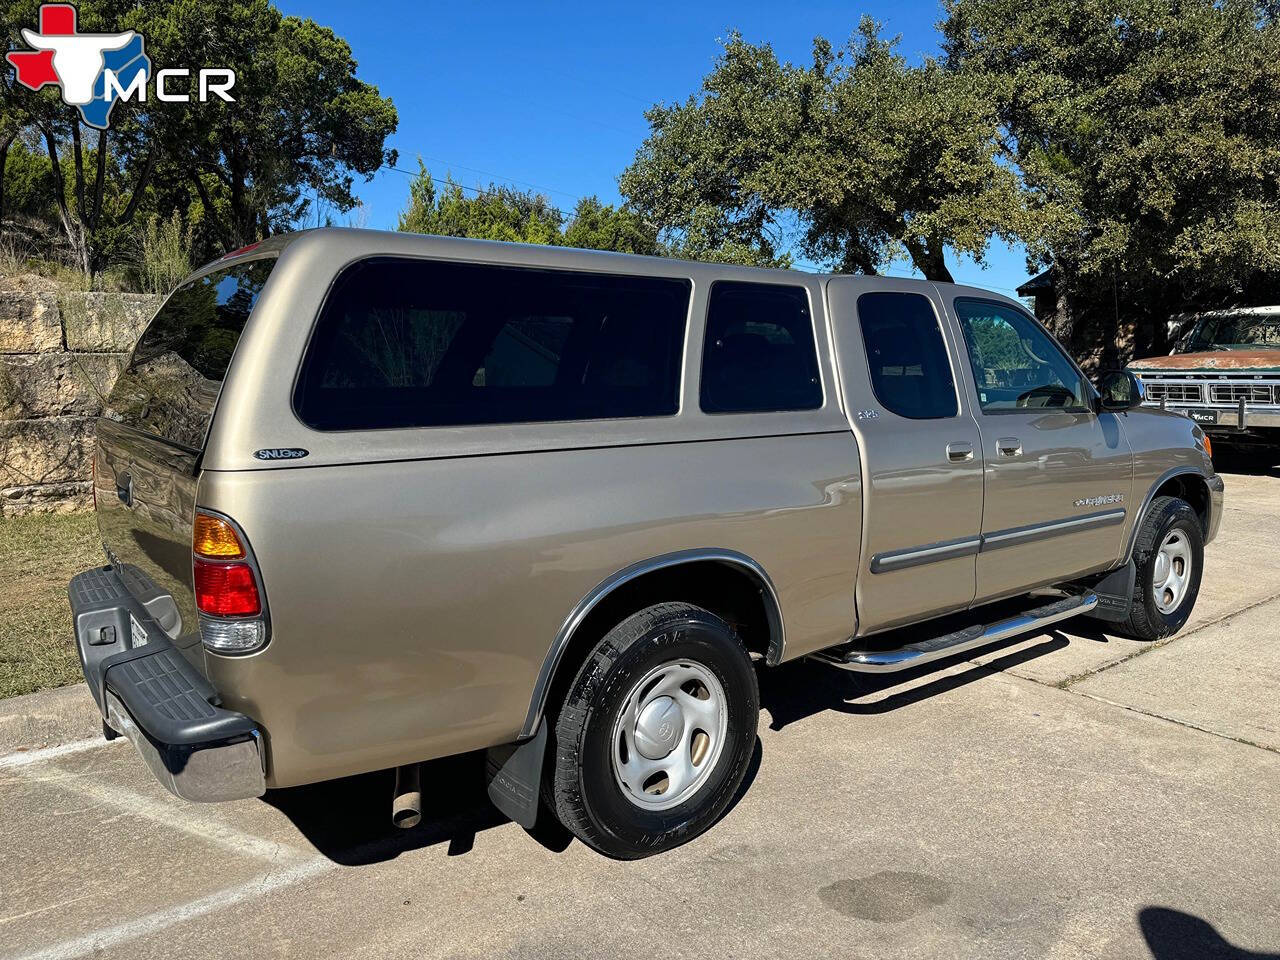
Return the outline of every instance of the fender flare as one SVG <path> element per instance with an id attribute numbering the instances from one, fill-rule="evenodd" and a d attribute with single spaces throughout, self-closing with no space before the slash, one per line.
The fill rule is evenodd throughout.
<path id="1" fill-rule="evenodd" d="M 785 643 L 785 632 L 776 589 L 762 566 L 749 556 L 730 549 L 707 548 L 683 550 L 654 557 L 632 564 L 600 582 L 579 601 L 565 619 L 544 658 L 538 674 L 525 720 L 518 737 L 524 739 L 535 735 L 541 723 L 552 683 L 576 631 L 592 610 L 619 587 L 644 575 L 658 570 L 691 563 L 711 561 L 727 564 L 746 572 L 761 590 L 769 626 L 768 664 L 775 665 L 781 660 Z"/>
<path id="2" fill-rule="evenodd" d="M 1210 475 L 1193 466 L 1183 465 L 1168 469 L 1149 487 L 1129 533 L 1125 550 L 1118 565 L 1123 565 L 1131 560 L 1139 530 L 1145 519 L 1158 490 L 1170 480 L 1179 476 L 1192 475 L 1200 479 L 1205 486 L 1208 508 L 1206 530 L 1211 530 L 1213 525 L 1213 481 L 1222 482 L 1216 474 Z"/>

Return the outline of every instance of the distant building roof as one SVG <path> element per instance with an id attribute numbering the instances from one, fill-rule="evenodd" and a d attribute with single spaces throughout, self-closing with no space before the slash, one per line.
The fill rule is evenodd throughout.
<path id="1" fill-rule="evenodd" d="M 1018 295 L 1024 297 L 1033 297 L 1038 293 L 1044 293 L 1051 292 L 1054 287 L 1053 268 L 1051 267 L 1032 278 L 1015 289 Z"/>

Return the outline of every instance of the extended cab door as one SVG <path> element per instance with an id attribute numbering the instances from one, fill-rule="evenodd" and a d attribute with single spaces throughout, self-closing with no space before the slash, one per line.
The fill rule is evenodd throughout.
<path id="1" fill-rule="evenodd" d="M 958 387 L 959 359 L 963 354 L 943 320 L 944 308 L 933 284 L 882 278 L 840 277 L 827 283 L 831 322 L 844 405 L 859 446 L 864 483 L 864 513 L 860 570 L 856 590 L 860 634 L 967 607 L 974 599 L 982 506 L 982 461 L 980 434 L 965 395 Z"/>
<path id="2" fill-rule="evenodd" d="M 977 563 L 977 601 L 989 600 L 1107 567 L 1119 557 L 1126 513 L 1131 508 L 1132 460 L 1130 448 L 1115 414 L 1093 412 L 1092 390 L 1079 370 L 1047 332 L 1025 310 L 980 291 L 945 287 L 966 360 L 963 379 L 980 429 L 985 467 L 982 546 Z"/>

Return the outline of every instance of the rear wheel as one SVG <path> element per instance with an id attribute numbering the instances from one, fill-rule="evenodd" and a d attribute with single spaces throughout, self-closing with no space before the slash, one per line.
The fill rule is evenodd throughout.
<path id="1" fill-rule="evenodd" d="M 1186 501 L 1173 497 L 1158 497 L 1152 503 L 1142 523 L 1134 548 L 1136 571 L 1134 591 L 1130 615 L 1120 631 L 1137 639 L 1157 640 L 1177 632 L 1187 621 L 1197 598 L 1203 567 L 1203 534 L 1197 514 Z"/>
<path id="2" fill-rule="evenodd" d="M 756 677 L 748 653 L 732 627 L 707 610 L 685 603 L 662 603 L 636 613 L 609 631 L 594 649 L 574 679 L 556 721 L 551 798 L 558 819 L 582 841 L 602 853 L 619 859 L 634 859 L 661 852 L 698 836 L 718 819 L 733 800 L 747 770 L 755 740 L 759 706 Z"/>

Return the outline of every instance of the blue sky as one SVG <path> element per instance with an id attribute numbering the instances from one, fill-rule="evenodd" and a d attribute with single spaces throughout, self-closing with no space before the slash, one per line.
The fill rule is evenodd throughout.
<path id="1" fill-rule="evenodd" d="M 420 155 L 436 176 L 449 171 L 465 185 L 484 185 L 492 180 L 540 190 L 558 207 L 571 209 L 577 197 L 594 194 L 607 202 L 618 202 L 617 177 L 648 132 L 642 113 L 655 102 L 682 100 L 696 90 L 720 49 L 718 41 L 735 28 L 752 42 L 770 41 L 783 59 L 808 61 L 813 37 L 820 34 L 839 44 L 851 34 L 863 12 L 885 22 L 887 33 L 902 35 L 902 52 L 914 60 L 937 50 L 938 3 L 905 0 L 895 3 L 659 3 L 618 5 L 567 3 L 418 3 L 389 0 L 366 4 L 323 0 L 275 0 L 285 13 L 309 17 L 332 28 L 350 42 L 359 65 L 359 76 L 393 98 L 401 120 L 391 144 L 400 152 L 399 167 L 413 171 Z M 368 227 L 390 228 L 407 198 L 409 176 L 385 170 L 358 189 Z M 1028 277 L 1022 252 L 994 246 L 986 269 L 948 257 L 956 279 L 1008 292 Z M 910 265 L 902 262 L 889 272 L 910 275 Z"/>

